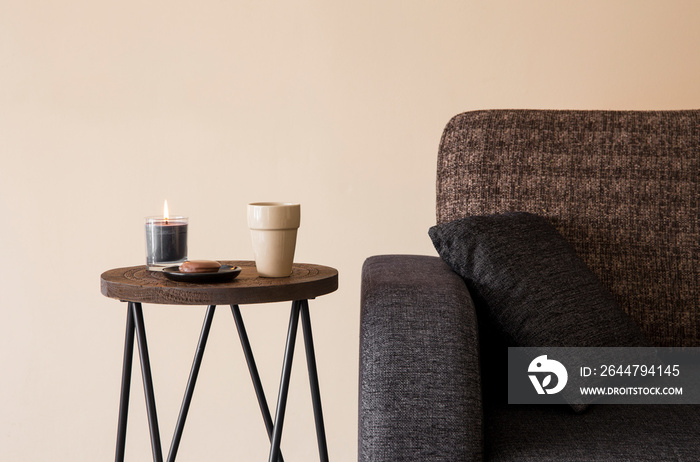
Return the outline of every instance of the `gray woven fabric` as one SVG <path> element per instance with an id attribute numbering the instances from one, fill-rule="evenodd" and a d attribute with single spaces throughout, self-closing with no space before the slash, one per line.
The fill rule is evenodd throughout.
<path id="1" fill-rule="evenodd" d="M 653 344 L 660 346 L 700 346 L 700 110 L 647 112 L 502 110 L 469 112 L 454 117 L 444 131 L 439 152 L 437 182 L 437 223 L 444 223 L 468 216 L 515 211 L 527 211 L 546 216 L 568 240 L 590 268 L 612 292 L 620 306 L 637 322 Z"/>
<path id="2" fill-rule="evenodd" d="M 526 461 L 549 462 L 597 462 L 604 461 L 627 462 L 697 462 L 700 458 L 700 405 L 608 405 L 592 406 L 585 414 L 574 415 L 565 406 L 525 405 L 505 405 L 488 409 L 485 420 L 487 434 L 486 438 L 485 459 L 491 462 L 519 462 Z"/>
<path id="3" fill-rule="evenodd" d="M 437 257 L 387 255 L 368 258 L 363 267 L 361 313 L 359 460 L 376 462 L 391 461 L 461 461 L 482 460 L 483 437 L 482 428 L 482 411 L 476 318 L 473 305 L 463 280 Z"/>

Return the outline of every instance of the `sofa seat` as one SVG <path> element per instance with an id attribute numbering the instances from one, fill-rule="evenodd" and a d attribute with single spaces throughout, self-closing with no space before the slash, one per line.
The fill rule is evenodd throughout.
<path id="1" fill-rule="evenodd" d="M 664 461 L 687 462 L 700 460 L 700 405 L 594 405 L 583 414 L 575 415 L 567 405 L 513 405 L 501 404 L 485 410 L 485 460 L 496 462 L 555 462 L 568 461 L 583 462 L 604 461 L 657 462 Z"/>

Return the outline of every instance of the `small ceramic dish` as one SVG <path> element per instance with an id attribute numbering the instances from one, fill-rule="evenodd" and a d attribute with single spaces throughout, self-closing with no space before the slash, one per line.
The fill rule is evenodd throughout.
<path id="1" fill-rule="evenodd" d="M 227 265 L 222 265 L 217 272 L 203 272 L 199 273 L 189 272 L 180 272 L 178 266 L 173 266 L 165 268 L 163 270 L 164 275 L 169 279 L 180 282 L 201 283 L 212 283 L 227 282 L 232 280 L 239 275 L 242 269 L 238 266 L 234 267 Z"/>

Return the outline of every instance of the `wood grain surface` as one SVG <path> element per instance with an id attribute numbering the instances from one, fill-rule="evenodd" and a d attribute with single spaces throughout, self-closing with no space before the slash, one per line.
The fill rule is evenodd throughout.
<path id="1" fill-rule="evenodd" d="M 240 261 L 220 260 L 222 264 L 241 267 L 243 271 L 231 282 L 200 284 L 178 282 L 167 279 L 163 273 L 148 271 L 145 265 L 112 269 L 101 274 L 101 293 L 107 297 L 125 301 L 160 304 L 187 305 L 211 305 L 250 304 L 309 299 L 335 291 L 338 287 L 338 273 L 336 269 L 319 265 L 300 263 L 294 263 L 291 277 L 281 278 L 264 278 L 259 276 L 253 261 Z"/>

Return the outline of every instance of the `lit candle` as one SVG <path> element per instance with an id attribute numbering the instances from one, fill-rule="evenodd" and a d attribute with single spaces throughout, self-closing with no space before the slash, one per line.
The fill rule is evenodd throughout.
<path id="1" fill-rule="evenodd" d="M 162 270 L 162 268 L 179 264 L 187 260 L 187 244 L 188 218 L 180 216 L 176 216 L 170 217 L 166 200 L 164 204 L 164 208 L 163 217 L 147 217 L 145 228 L 146 232 L 147 254 L 147 265 L 150 270 Z"/>

